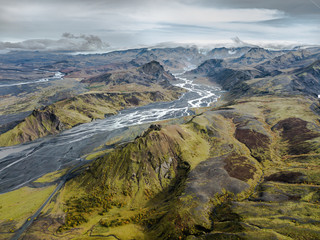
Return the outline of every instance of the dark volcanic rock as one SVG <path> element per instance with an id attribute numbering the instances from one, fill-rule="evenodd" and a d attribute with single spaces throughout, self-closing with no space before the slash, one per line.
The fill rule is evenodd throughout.
<path id="1" fill-rule="evenodd" d="M 152 61 L 142 66 L 141 69 L 145 74 L 154 75 L 152 76 L 158 77 L 162 74 L 163 74 L 165 70 L 164 69 L 162 65 L 160 65 L 160 63 L 156 61 Z"/>
<path id="2" fill-rule="evenodd" d="M 227 160 L 229 156 L 222 157 L 212 158 L 202 162 L 193 170 L 190 173 L 188 177 L 185 192 L 189 195 L 196 195 L 198 200 L 203 203 L 207 203 L 216 193 L 222 193 L 222 188 L 235 194 L 245 191 L 250 186 L 245 182 L 240 180 L 229 175 L 228 171 L 224 168 Z"/>
<path id="3" fill-rule="evenodd" d="M 255 172 L 257 170 L 253 165 L 248 163 L 248 158 L 244 156 L 237 156 L 236 154 L 232 154 L 227 158 L 223 161 L 227 164 L 224 167 L 227 172 L 228 172 L 229 176 L 243 181 L 247 181 L 254 178 Z"/>
<path id="4" fill-rule="evenodd" d="M 299 172 L 295 172 L 283 171 L 282 172 L 278 172 L 266 177 L 265 178 L 266 181 L 271 181 L 289 183 L 302 183 L 305 179 L 305 175 Z"/>
<path id="5" fill-rule="evenodd" d="M 313 150 L 315 150 L 313 144 L 307 141 L 320 136 L 320 128 L 316 125 L 303 120 L 299 118 L 287 118 L 287 119 L 279 121 L 276 125 L 272 127 L 272 130 L 277 130 L 281 132 L 282 138 L 286 141 L 288 141 L 289 145 L 288 153 L 293 155 L 304 154 L 308 153 Z"/>

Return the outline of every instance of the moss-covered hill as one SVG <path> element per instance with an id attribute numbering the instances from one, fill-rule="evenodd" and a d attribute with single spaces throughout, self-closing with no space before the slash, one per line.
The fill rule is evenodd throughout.
<path id="1" fill-rule="evenodd" d="M 320 136 L 319 116 L 313 112 L 320 107 L 314 100 L 301 97 L 289 97 L 285 98 L 271 97 L 252 97 L 233 102 L 219 108 L 214 108 L 195 117 L 187 124 L 163 126 L 154 125 L 147 131 L 133 142 L 120 146 L 109 154 L 96 160 L 79 176 L 69 182 L 53 204 L 34 225 L 25 237 L 33 239 L 40 235 L 44 239 L 99 239 L 103 238 L 110 239 L 318 239 L 320 235 L 320 212 L 319 208 L 320 176 L 319 158 Z M 45 227 L 51 222 L 50 228 Z"/>

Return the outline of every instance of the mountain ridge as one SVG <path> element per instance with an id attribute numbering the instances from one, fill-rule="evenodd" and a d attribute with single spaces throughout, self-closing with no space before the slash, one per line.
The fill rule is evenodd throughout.
<path id="1" fill-rule="evenodd" d="M 148 104 L 153 102 L 166 101 L 171 101 L 178 98 L 185 90 L 171 85 L 170 81 L 175 81 L 175 77 L 171 74 L 164 70 L 160 63 L 154 61 L 132 70 L 127 70 L 118 72 L 106 73 L 83 81 L 83 83 L 88 83 L 93 90 L 86 93 L 54 103 L 41 109 L 35 109 L 30 116 L 25 118 L 22 122 L 17 122 L 17 125 L 0 135 L 0 146 L 7 146 L 32 141 L 40 137 L 58 133 L 62 131 L 84 123 L 90 122 L 96 119 L 103 119 L 107 115 L 111 115 L 115 114 L 119 111 L 129 107 L 134 107 Z M 139 85 L 145 86 L 140 92 L 134 91 Z M 119 87 L 126 89 L 126 92 L 120 91 Z M 100 86 L 101 82 L 105 85 Z M 113 90 L 111 91 L 110 84 Z"/>

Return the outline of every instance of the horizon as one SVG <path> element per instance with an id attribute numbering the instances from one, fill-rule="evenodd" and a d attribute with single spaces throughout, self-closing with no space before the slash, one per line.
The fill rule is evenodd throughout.
<path id="1" fill-rule="evenodd" d="M 110 0 L 106 1 L 96 0 L 91 1 L 87 0 L 53 1 L 48 0 L 44 1 L 37 0 L 21 1 L 16 0 L 8 1 L 0 0 L 0 10 L 2 14 L 0 18 L 0 29 L 2 33 L 0 37 L 0 50 L 9 49 L 55 50 L 90 51 L 143 47 L 163 45 L 181 44 L 203 46 L 230 44 L 242 42 L 260 46 L 277 45 L 281 46 L 320 45 L 320 4 L 319 0 L 311 0 L 303 2 L 299 0 L 292 0 L 284 2 L 273 0 L 267 3 L 261 0 L 255 1 L 216 0 L 212 1 L 204 0 L 197 1 L 191 0 L 157 1 L 136 0 L 132 1 L 124 0 L 120 1 Z"/>
<path id="2" fill-rule="evenodd" d="M 200 50 L 211 50 L 219 48 L 240 48 L 244 47 L 261 48 L 277 51 L 280 50 L 287 50 L 306 49 L 316 47 L 320 47 L 320 44 L 312 44 L 289 41 L 243 41 L 236 37 L 235 38 L 212 42 L 205 42 L 201 41 L 197 42 L 161 42 L 154 44 L 146 45 L 148 44 L 140 44 L 128 46 L 114 47 L 107 44 L 102 48 L 98 47 L 94 44 L 83 49 L 83 46 L 88 44 L 88 42 L 77 42 L 69 41 L 65 42 L 65 45 L 59 46 L 61 39 L 30 39 L 20 42 L 0 42 L 0 54 L 5 54 L 11 51 L 28 51 L 35 52 L 33 51 L 46 52 L 66 52 L 74 55 L 81 54 L 102 54 L 117 51 L 124 51 L 134 49 L 150 49 L 173 48 L 183 47 L 184 48 L 196 48 Z M 47 45 L 43 46 L 43 41 L 48 41 Z M 15 47 L 2 47 L 7 44 Z M 31 44 L 32 48 L 27 47 Z M 71 45 L 73 46 L 71 48 L 67 47 Z"/>

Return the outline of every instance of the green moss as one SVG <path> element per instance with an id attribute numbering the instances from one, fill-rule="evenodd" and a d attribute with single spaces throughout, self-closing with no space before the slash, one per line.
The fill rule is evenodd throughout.
<path id="1" fill-rule="evenodd" d="M 66 173 L 67 173 L 68 169 L 64 169 L 62 170 L 57 171 L 50 173 L 49 173 L 41 177 L 34 181 L 36 183 L 46 183 L 53 182 L 57 180 Z"/>
<path id="2" fill-rule="evenodd" d="M 8 232 L 14 228 L 14 230 L 18 229 L 24 222 L 29 217 L 33 215 L 36 211 L 43 203 L 49 196 L 52 192 L 56 186 L 47 187 L 35 189 L 27 187 L 23 187 L 23 188 L 6 193 L 0 195 L 0 215 L 1 217 L 0 222 L 0 226 L 5 225 L 3 231 Z M 7 222 L 5 221 L 14 222 L 14 226 L 11 226 L 5 223 Z M 9 226 L 11 228 L 7 229 L 5 226 Z"/>

